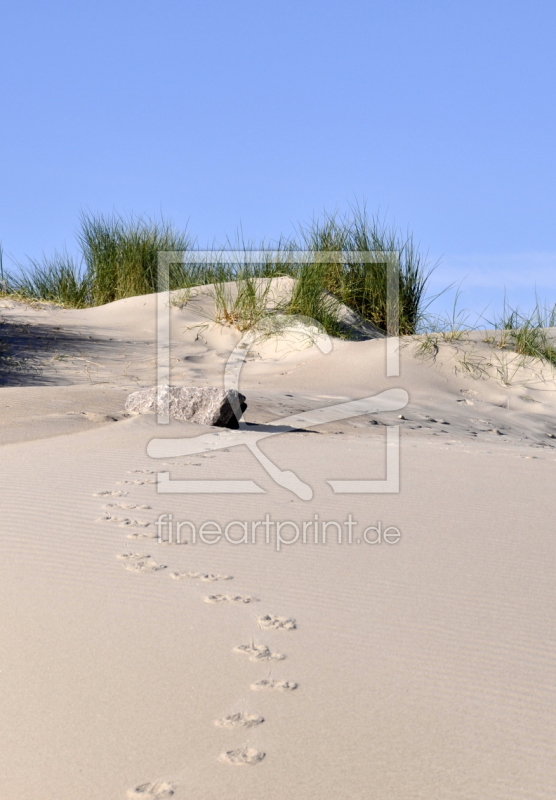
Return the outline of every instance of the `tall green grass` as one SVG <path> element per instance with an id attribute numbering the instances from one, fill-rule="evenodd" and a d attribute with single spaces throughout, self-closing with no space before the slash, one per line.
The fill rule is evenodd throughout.
<path id="1" fill-rule="evenodd" d="M 182 263 L 172 265 L 170 275 L 170 289 L 213 284 L 217 314 L 244 329 L 252 320 L 260 320 L 268 306 L 269 294 L 256 280 L 286 275 L 295 279 L 291 298 L 273 310 L 288 314 L 297 314 L 315 319 L 332 335 L 349 335 L 342 318 L 342 303 L 366 321 L 385 332 L 387 324 L 387 263 L 390 255 L 376 255 L 399 252 L 399 331 L 402 335 L 414 333 L 423 314 L 424 296 L 430 270 L 411 237 L 401 238 L 396 231 L 387 229 L 359 207 L 342 217 L 327 214 L 299 228 L 296 237 L 281 240 L 271 248 L 264 245 L 254 248 L 244 243 L 223 249 L 246 254 L 235 263 L 216 256 L 213 264 L 196 263 L 191 236 L 168 223 L 144 218 L 85 214 L 81 216 L 78 237 L 82 255 L 81 264 L 62 254 L 40 261 L 30 260 L 17 277 L 7 277 L 8 291 L 29 298 L 46 300 L 76 307 L 90 306 L 157 291 L 157 264 L 159 251 L 182 251 Z M 371 263 L 354 263 L 341 255 L 350 251 L 372 254 Z M 254 265 L 248 256 L 252 249 L 268 251 L 270 256 L 261 264 Z M 239 282 L 233 310 L 224 283 Z M 319 253 L 339 253 L 333 264 L 319 258 Z"/>
<path id="2" fill-rule="evenodd" d="M 387 287 L 388 267 L 396 265 L 398 286 L 394 288 L 394 309 L 399 318 L 399 333 L 403 335 L 415 333 L 424 313 L 426 288 L 431 271 L 411 237 L 402 238 L 395 230 L 388 229 L 377 220 L 368 216 L 365 209 L 355 208 L 350 214 L 342 217 L 327 214 L 299 228 L 297 236 L 289 240 L 281 239 L 273 249 L 274 259 L 258 265 L 249 264 L 249 249 L 265 250 L 264 245 L 251 248 L 241 244 L 229 248 L 245 252 L 245 263 L 215 265 L 194 274 L 192 266 L 186 270 L 189 275 L 195 274 L 195 285 L 214 283 L 215 315 L 218 320 L 226 320 L 244 330 L 250 319 L 261 319 L 265 311 L 264 303 L 269 300 L 269 293 L 254 289 L 253 279 L 286 275 L 295 279 L 290 300 L 271 307 L 274 312 L 313 318 L 331 335 L 345 337 L 354 335 L 354 328 L 345 322 L 344 305 L 375 328 L 386 333 L 388 321 L 388 294 Z M 237 297 L 232 297 L 225 283 L 231 281 L 238 282 Z M 186 255 L 193 261 L 196 254 L 192 251 Z M 353 254 L 362 254 L 359 262 Z M 337 258 L 330 258 L 331 253 L 338 254 Z"/>
<path id="3" fill-rule="evenodd" d="M 191 240 L 187 233 L 178 231 L 171 224 L 147 219 L 83 214 L 78 237 L 91 286 L 91 305 L 98 305 L 128 297 L 157 292 L 157 260 L 159 251 L 187 251 L 191 245 Z M 171 288 L 180 288 L 186 279 L 179 265 L 174 265 L 171 277 Z"/>
<path id="4" fill-rule="evenodd" d="M 4 274 L 4 293 L 15 295 L 23 299 L 51 302 L 59 305 L 76 308 L 83 308 L 91 305 L 91 280 L 87 272 L 68 255 L 55 253 L 52 258 L 43 258 L 42 262 L 30 259 L 24 270 L 17 275 Z"/>
<path id="5" fill-rule="evenodd" d="M 157 268 L 158 252 L 162 250 L 186 251 L 191 245 L 191 240 L 187 233 L 179 231 L 169 224 L 146 219 L 84 214 L 81 218 L 78 239 L 82 253 L 80 263 L 65 254 L 56 253 L 50 258 L 44 257 L 42 261 L 30 259 L 26 265 L 18 264 L 17 274 L 5 275 L 3 291 L 29 299 L 49 301 L 78 308 L 100 305 L 127 297 L 150 293 L 157 291 Z M 171 289 L 187 284 L 188 278 L 181 265 L 175 264 L 171 272 Z"/>
<path id="6" fill-rule="evenodd" d="M 398 285 L 393 298 L 396 314 L 399 319 L 399 334 L 404 335 L 415 333 L 424 313 L 426 288 L 432 270 L 410 236 L 402 238 L 395 229 L 389 229 L 376 218 L 370 218 L 364 208 L 357 207 L 343 217 L 325 214 L 323 220 L 316 220 L 300 229 L 303 247 L 315 254 L 313 262 L 302 267 L 293 300 L 293 307 L 322 323 L 329 332 L 334 332 L 331 328 L 341 326 L 336 305 L 324 296 L 329 295 L 356 312 L 363 319 L 383 331 L 387 331 L 388 317 L 388 267 L 395 267 L 398 275 Z M 361 262 L 344 261 L 340 258 L 334 263 L 319 262 L 318 253 L 342 252 L 361 253 Z M 365 254 L 369 254 L 369 262 L 364 261 Z"/>

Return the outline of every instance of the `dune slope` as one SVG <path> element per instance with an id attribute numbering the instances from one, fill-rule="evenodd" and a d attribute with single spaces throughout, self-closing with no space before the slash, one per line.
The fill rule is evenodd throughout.
<path id="1" fill-rule="evenodd" d="M 555 692 L 553 489 L 556 473 L 553 378 L 541 364 L 517 365 L 510 386 L 502 381 L 495 358 L 507 358 L 476 337 L 459 344 L 442 343 L 434 361 L 417 358 L 412 341 L 402 348 L 400 377 L 384 377 L 384 341 L 334 342 L 330 354 L 286 334 L 254 347 L 241 375 L 252 431 L 230 432 L 181 423 L 159 426 L 154 416 L 125 416 L 126 394 L 156 381 L 155 296 L 146 296 L 83 311 L 14 307 L 1 309 L 14 363 L 5 372 L 0 397 L 0 467 L 2 478 L 0 713 L 0 797 L 20 800 L 158 798 L 197 800 L 426 798 L 430 800 L 528 800 L 553 797 L 556 779 Z M 242 336 L 231 328 L 208 326 L 196 311 L 172 306 L 172 382 L 185 385 L 222 385 L 225 361 Z M 394 389 L 408 391 L 408 406 L 284 432 L 253 444 L 252 433 L 265 433 L 274 420 Z M 335 494 L 332 481 L 382 480 L 386 475 L 386 438 L 394 427 L 400 428 L 400 492 Z M 197 493 L 187 481 L 250 480 L 258 490 L 249 494 Z M 314 493 L 308 501 L 275 481 L 289 470 Z M 175 455 L 150 457 L 153 439 L 167 439 Z M 183 492 L 161 493 L 158 481 L 182 481 Z M 485 365 L 473 378 L 461 362 Z"/>

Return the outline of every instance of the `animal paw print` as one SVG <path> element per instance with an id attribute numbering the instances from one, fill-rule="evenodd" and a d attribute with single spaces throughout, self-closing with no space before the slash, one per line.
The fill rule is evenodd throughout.
<path id="1" fill-rule="evenodd" d="M 220 760 L 225 763 L 236 766 L 252 766 L 261 762 L 265 757 L 265 753 L 246 746 L 238 749 L 227 751 L 220 756 Z"/>
<path id="2" fill-rule="evenodd" d="M 132 553 L 125 553 L 117 556 L 118 559 L 124 562 L 124 568 L 135 573 L 153 573 L 161 570 L 166 569 L 166 565 L 161 565 L 151 559 L 151 555 L 147 555 Z"/>
<path id="3" fill-rule="evenodd" d="M 133 485 L 138 486 L 148 484 L 156 484 L 158 480 L 152 479 L 137 479 L 135 480 L 129 480 L 117 481 L 117 484 L 122 485 Z"/>
<path id="4" fill-rule="evenodd" d="M 105 512 L 102 517 L 97 520 L 99 522 L 105 522 L 119 525 L 119 527 L 136 527 L 145 528 L 150 526 L 151 522 L 125 517 L 119 517 L 107 512 Z"/>
<path id="5" fill-rule="evenodd" d="M 257 619 L 259 626 L 264 629 L 287 630 L 295 630 L 297 626 L 296 620 L 292 618 L 282 617 L 269 615 L 259 616 Z"/>
<path id="6" fill-rule="evenodd" d="M 160 782 L 158 783 L 146 783 L 138 786 L 134 789 L 126 791 L 128 800 L 167 800 L 175 794 L 175 786 L 167 782 Z"/>
<path id="7" fill-rule="evenodd" d="M 193 572 L 174 572 L 170 573 L 170 577 L 177 580 L 186 579 L 206 581 L 204 582 L 224 581 L 230 580 L 234 577 L 230 575 L 224 575 L 213 573 L 207 573 Z"/>
<path id="8" fill-rule="evenodd" d="M 127 474 L 154 474 L 156 470 L 148 469 L 134 469 L 136 470 L 131 470 L 127 471 Z"/>
<path id="9" fill-rule="evenodd" d="M 264 722 L 264 717 L 259 715 L 240 712 L 215 720 L 215 726 L 228 729 L 233 729 L 239 727 L 248 728 L 258 726 Z"/>
<path id="10" fill-rule="evenodd" d="M 208 603 L 215 603 L 213 604 L 224 602 L 244 604 L 248 604 L 254 602 L 258 602 L 258 599 L 250 596 L 236 595 L 213 594 L 203 597 L 204 601 Z"/>
<path id="11" fill-rule="evenodd" d="M 282 681 L 278 680 L 264 679 L 251 685 L 251 689 L 255 691 L 274 691 L 287 692 L 296 690 L 298 687 L 298 683 L 291 681 Z"/>
<path id="12" fill-rule="evenodd" d="M 102 507 L 106 509 L 111 508 L 117 508 L 129 510 L 135 509 L 139 509 L 144 510 L 151 509 L 151 505 L 140 505 L 133 503 L 107 503 Z"/>
<path id="13" fill-rule="evenodd" d="M 278 653 L 274 653 L 265 645 L 260 645 L 252 643 L 244 645 L 239 645 L 233 648 L 234 652 L 245 654 L 249 656 L 249 660 L 254 662 L 263 661 L 272 661 L 283 660 L 285 659 L 285 655 Z"/>

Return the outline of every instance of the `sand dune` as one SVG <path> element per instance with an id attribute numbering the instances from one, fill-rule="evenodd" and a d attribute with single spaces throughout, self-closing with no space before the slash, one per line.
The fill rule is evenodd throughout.
<path id="1" fill-rule="evenodd" d="M 233 800 L 360 800 L 529 800 L 553 797 L 556 780 L 554 593 L 555 381 L 546 366 L 491 347 L 479 332 L 457 341 L 441 341 L 430 359 L 417 356 L 418 341 L 402 341 L 399 377 L 385 377 L 385 340 L 335 341 L 329 354 L 295 330 L 256 343 L 242 371 L 240 388 L 247 397 L 249 430 L 236 432 L 124 413 L 127 394 L 156 382 L 156 295 L 79 311 L 3 303 L 0 326 L 2 519 L 0 600 L 2 609 L 0 798 L 8 800 L 142 799 Z M 225 364 L 242 337 L 234 328 L 209 324 L 210 299 L 203 306 L 171 305 L 171 379 L 175 385 L 223 386 Z M 313 425 L 314 410 L 366 398 L 399 388 L 410 395 L 407 406 Z M 392 493 L 341 492 L 341 482 L 385 479 L 387 435 L 400 430 L 400 492 Z M 258 488 L 248 494 L 197 493 L 186 487 L 216 481 L 247 480 Z M 270 437 L 273 422 L 294 417 L 307 422 Z M 180 455 L 149 456 L 155 438 Z M 181 480 L 184 493 L 158 491 L 161 472 L 168 488 Z M 286 471 L 295 474 L 294 490 L 276 482 Z M 312 499 L 301 499 L 295 487 L 309 485 Z"/>

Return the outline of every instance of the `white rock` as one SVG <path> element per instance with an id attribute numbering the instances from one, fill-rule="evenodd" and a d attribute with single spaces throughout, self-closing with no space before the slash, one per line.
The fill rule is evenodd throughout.
<path id="1" fill-rule="evenodd" d="M 214 387 L 176 387 L 165 385 L 137 391 L 128 396 L 125 406 L 126 411 L 138 413 L 155 413 L 164 414 L 167 409 L 170 417 L 200 424 L 234 428 L 238 428 L 238 422 L 232 404 L 239 406 L 242 412 L 247 408 L 244 395 L 234 390 L 225 391 Z"/>

